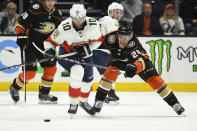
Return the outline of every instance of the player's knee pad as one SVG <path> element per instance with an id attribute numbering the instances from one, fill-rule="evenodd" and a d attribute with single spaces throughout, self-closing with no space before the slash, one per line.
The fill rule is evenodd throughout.
<path id="1" fill-rule="evenodd" d="M 159 89 L 165 84 L 163 79 L 159 76 L 151 76 L 148 80 L 147 78 L 147 82 L 154 90 L 158 90 Z"/>
<path id="2" fill-rule="evenodd" d="M 54 77 L 57 71 L 57 67 L 55 66 L 51 66 L 53 67 L 44 67 L 44 73 L 42 77 L 44 80 L 53 80 Z"/>
<path id="3" fill-rule="evenodd" d="M 70 72 L 70 84 L 72 88 L 79 87 L 81 86 L 81 84 L 84 74 L 84 68 L 80 65 L 75 65 L 71 67 Z"/>
<path id="4" fill-rule="evenodd" d="M 104 74 L 104 78 L 109 81 L 114 82 L 115 82 L 120 73 L 115 71 L 110 70 L 106 70 Z M 119 69 L 113 66 L 109 66 L 109 68 L 115 69 Z"/>
<path id="5" fill-rule="evenodd" d="M 17 76 L 15 83 L 16 81 L 16 83 L 19 87 L 23 87 L 24 83 L 24 73 L 22 73 L 24 72 L 20 73 L 18 77 Z M 27 83 L 32 79 L 34 78 L 36 74 L 36 70 L 34 71 L 27 71 L 25 72 L 26 76 L 25 74 L 26 78 L 25 76 L 26 82 Z"/>

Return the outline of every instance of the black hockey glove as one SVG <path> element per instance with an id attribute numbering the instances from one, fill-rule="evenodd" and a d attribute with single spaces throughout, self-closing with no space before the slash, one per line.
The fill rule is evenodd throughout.
<path id="1" fill-rule="evenodd" d="M 131 78 L 135 76 L 137 69 L 136 65 L 132 64 L 127 64 L 125 70 L 124 76 L 126 77 L 130 77 Z"/>
<path id="2" fill-rule="evenodd" d="M 27 36 L 26 36 L 22 34 L 18 34 L 17 37 L 17 42 L 18 46 L 22 49 L 26 47 L 27 41 Z"/>
<path id="3" fill-rule="evenodd" d="M 51 48 L 45 50 L 43 55 L 45 56 L 43 57 L 50 59 L 50 58 L 54 58 L 55 54 L 55 50 Z"/>
<path id="4" fill-rule="evenodd" d="M 84 58 L 85 56 L 86 58 L 90 56 L 92 52 L 91 51 L 89 47 L 89 45 L 82 45 L 84 46 L 79 46 L 75 48 L 76 51 L 78 55 L 78 57 Z"/>

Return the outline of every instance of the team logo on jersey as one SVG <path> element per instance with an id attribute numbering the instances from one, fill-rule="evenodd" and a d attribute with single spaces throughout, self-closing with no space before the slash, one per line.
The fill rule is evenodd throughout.
<path id="1" fill-rule="evenodd" d="M 60 34 L 58 29 L 57 28 L 53 34 L 53 38 L 56 39 L 56 37 L 60 36 L 58 35 Z"/>
<path id="2" fill-rule="evenodd" d="M 110 44 L 115 43 L 115 35 L 110 35 L 108 38 L 109 43 L 112 43 Z"/>
<path id="3" fill-rule="evenodd" d="M 34 4 L 33 7 L 35 9 L 39 9 L 40 6 L 38 4 Z"/>
<path id="4" fill-rule="evenodd" d="M 135 46 L 135 41 L 131 41 L 127 46 L 127 48 L 131 48 Z"/>
<path id="5" fill-rule="evenodd" d="M 54 31 L 55 29 L 55 24 L 48 22 L 47 22 L 40 23 L 40 25 L 37 30 L 36 28 L 35 30 L 43 34 L 48 34 Z"/>

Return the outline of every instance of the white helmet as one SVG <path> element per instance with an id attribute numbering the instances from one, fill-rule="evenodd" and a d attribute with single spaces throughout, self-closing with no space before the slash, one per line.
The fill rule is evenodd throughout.
<path id="1" fill-rule="evenodd" d="M 70 10 L 70 17 L 86 17 L 86 9 L 85 9 L 83 4 L 73 4 L 72 8 Z"/>
<path id="2" fill-rule="evenodd" d="M 111 18 L 112 17 L 109 12 L 112 11 L 113 13 L 113 10 L 118 9 L 122 11 L 124 10 L 123 6 L 120 4 L 116 2 L 111 3 L 108 7 L 108 14 Z"/>

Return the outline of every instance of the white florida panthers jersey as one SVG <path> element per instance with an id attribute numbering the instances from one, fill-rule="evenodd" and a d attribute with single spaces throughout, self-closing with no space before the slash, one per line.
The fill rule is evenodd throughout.
<path id="1" fill-rule="evenodd" d="M 118 30 L 119 25 L 117 20 L 116 19 L 112 19 L 110 16 L 106 16 L 102 18 L 98 21 L 102 24 L 101 25 L 102 32 L 104 36 L 108 34 L 117 30 Z"/>
<path id="2" fill-rule="evenodd" d="M 91 50 L 98 48 L 98 47 L 102 42 L 103 41 L 103 37 L 100 26 L 99 22 L 94 18 L 90 17 L 86 17 L 86 23 L 83 29 L 77 31 L 73 26 L 72 20 L 73 19 L 69 18 L 63 21 L 62 22 L 58 27 L 44 43 L 45 49 L 48 48 L 49 48 L 63 44 L 63 46 L 67 52 L 71 52 L 73 47 L 88 44 Z"/>

